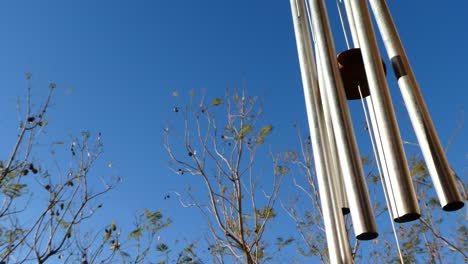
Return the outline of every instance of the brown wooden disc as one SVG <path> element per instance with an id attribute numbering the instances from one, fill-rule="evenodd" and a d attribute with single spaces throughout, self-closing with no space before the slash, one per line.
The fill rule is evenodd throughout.
<path id="1" fill-rule="evenodd" d="M 370 95 L 370 93 L 366 75 L 363 61 L 361 51 L 359 48 L 353 48 L 345 51 L 337 55 L 338 64 L 346 95 L 348 100 L 352 100 L 361 99 L 361 95 L 359 92 L 358 86 L 360 87 L 362 95 L 362 99 Z M 385 74 L 386 72 L 386 64 L 382 61 Z"/>

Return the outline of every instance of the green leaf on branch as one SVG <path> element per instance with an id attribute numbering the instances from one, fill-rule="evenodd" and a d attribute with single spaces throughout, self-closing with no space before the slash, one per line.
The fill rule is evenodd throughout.
<path id="1" fill-rule="evenodd" d="M 3 192 L 5 195 L 11 198 L 16 198 L 24 194 L 24 190 L 27 186 L 26 184 L 22 184 L 10 183 L 5 186 Z"/>
<path id="2" fill-rule="evenodd" d="M 260 131 L 261 133 L 261 134 L 265 135 L 269 134 L 272 130 L 273 129 L 272 125 L 270 125 L 262 127 Z"/>
<path id="3" fill-rule="evenodd" d="M 153 212 L 151 212 L 147 209 L 145 209 L 144 214 L 146 218 L 152 225 L 156 225 L 157 222 L 163 217 L 161 212 L 157 211 Z"/>
<path id="4" fill-rule="evenodd" d="M 169 248 L 166 244 L 162 243 L 160 243 L 156 245 L 156 250 L 160 252 L 166 252 L 170 249 Z"/>
<path id="5" fill-rule="evenodd" d="M 279 165 L 275 167 L 274 172 L 276 174 L 278 174 L 282 176 L 288 173 L 289 172 L 289 168 L 285 166 L 283 166 Z"/>
<path id="6" fill-rule="evenodd" d="M 275 217 L 276 215 L 276 214 L 273 209 L 274 208 L 269 207 L 265 207 L 259 210 L 256 209 L 255 211 L 257 215 L 260 219 L 271 219 Z"/>
<path id="7" fill-rule="evenodd" d="M 111 233 L 110 232 L 106 232 L 106 233 L 103 239 L 105 240 L 103 241 L 108 241 L 111 237 Z"/>
<path id="8" fill-rule="evenodd" d="M 134 230 L 127 236 L 127 240 L 129 240 L 133 238 L 133 239 L 138 240 L 139 240 L 139 239 L 143 234 L 143 228 L 139 227 L 141 228 L 138 228 Z"/>
<path id="9" fill-rule="evenodd" d="M 110 226 L 110 229 L 113 231 L 115 231 L 117 227 L 114 221 L 113 221 Z"/>
<path id="10" fill-rule="evenodd" d="M 244 137 L 246 133 L 252 133 L 253 131 L 253 129 L 251 125 L 245 125 L 244 128 L 243 126 L 239 132 L 241 138 L 243 138 Z"/>
<path id="11" fill-rule="evenodd" d="M 218 105 L 222 104 L 223 100 L 219 98 L 216 98 L 212 100 L 211 103 L 212 106 L 220 106 Z"/>
<path id="12" fill-rule="evenodd" d="M 411 170 L 411 174 L 412 176 L 421 175 L 426 175 L 427 173 L 426 167 L 424 162 L 423 161 L 419 161 L 413 165 Z"/>
<path id="13" fill-rule="evenodd" d="M 261 128 L 258 134 L 258 136 L 256 140 L 256 144 L 263 144 L 267 135 L 271 132 L 273 128 L 272 125 L 268 125 Z"/>

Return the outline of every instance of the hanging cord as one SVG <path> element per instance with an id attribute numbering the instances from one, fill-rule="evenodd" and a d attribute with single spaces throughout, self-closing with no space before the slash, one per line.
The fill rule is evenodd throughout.
<path id="1" fill-rule="evenodd" d="M 358 90 L 360 95 L 362 107 L 365 116 L 367 128 L 371 142 L 373 154 L 375 159 L 383 189 L 384 193 L 385 200 L 387 204 L 387 208 L 389 213 L 390 219 L 391 224 L 399 256 L 401 263 L 405 263 L 404 262 L 395 225 L 393 220 L 394 218 L 387 191 L 386 187 L 386 182 L 383 176 L 382 169 L 380 164 L 380 160 L 376 150 L 376 146 L 373 135 L 372 130 L 372 126 L 369 120 L 368 110 L 367 109 L 364 102 L 364 98 L 362 94 L 361 88 L 358 84 Z M 336 0 L 337 7 L 341 23 L 343 33 L 346 43 L 348 50 L 350 47 L 347 34 L 341 9 L 341 0 Z M 375 116 L 375 111 L 371 97 L 369 101 Z M 385 153 L 381 153 L 384 155 L 383 159 L 386 165 Z M 382 145 L 382 141 L 378 142 Z M 378 131 L 378 126 L 376 128 Z M 387 172 L 388 174 L 388 167 Z"/>
<path id="2" fill-rule="evenodd" d="M 346 44 L 347 48 L 350 49 L 350 45 L 349 43 L 347 34 L 345 26 L 344 21 L 341 10 L 340 3 L 341 2 L 340 0 L 336 0 L 337 7 L 340 19 L 342 29 Z M 362 100 L 362 97 L 361 98 Z"/>

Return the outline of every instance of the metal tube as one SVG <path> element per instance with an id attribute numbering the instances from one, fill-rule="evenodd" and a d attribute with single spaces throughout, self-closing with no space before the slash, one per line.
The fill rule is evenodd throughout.
<path id="1" fill-rule="evenodd" d="M 383 186 L 388 196 L 387 206 L 391 212 L 391 217 L 394 219 L 398 217 L 397 207 L 395 203 L 394 194 L 390 181 L 389 171 L 384 152 L 382 142 L 378 128 L 375 111 L 373 105 L 373 98 L 371 94 L 368 98 L 366 98 L 367 107 L 369 110 L 369 118 L 371 122 L 371 126 L 370 128 L 374 137 L 378 155 L 378 160 L 375 162 L 379 162 L 383 179 Z"/>
<path id="2" fill-rule="evenodd" d="M 349 205 L 346 194 L 346 188 L 344 182 L 343 175 L 340 166 L 339 160 L 338 149 L 336 143 L 332 121 L 328 102 L 328 98 L 326 94 L 326 89 L 320 87 L 324 87 L 325 85 L 323 73 L 320 66 L 317 69 L 318 81 L 319 89 L 322 91 L 320 92 L 323 109 L 326 129 L 328 137 L 329 147 L 330 150 L 329 155 L 331 175 L 329 176 L 334 177 L 336 195 L 342 211 L 343 215 L 349 214 L 350 212 Z M 317 51 L 316 55 L 318 63 L 316 64 L 320 64 L 320 55 Z M 318 49 L 316 42 L 313 37 L 313 40 L 315 44 L 315 50 L 319 50 Z M 314 35 L 312 30 L 312 36 Z M 312 26 L 310 23 L 309 21 L 309 25 Z M 311 20 L 311 17 L 308 18 Z M 306 4 L 306 8 L 308 7 Z"/>
<path id="3" fill-rule="evenodd" d="M 346 13 L 347 18 L 352 40 L 354 47 L 359 47 L 359 42 L 358 38 L 355 24 L 351 7 L 350 0 L 344 0 L 345 7 Z"/>
<path id="4" fill-rule="evenodd" d="M 384 73 L 376 39 L 374 34 L 371 20 L 366 0 L 351 0 L 351 6 L 361 49 L 370 91 L 372 95 L 377 124 L 377 128 L 379 131 L 384 157 L 389 173 L 389 181 L 390 187 L 393 191 L 393 197 L 395 200 L 395 221 L 400 222 L 405 222 L 417 219 L 420 215 L 420 210 L 411 179 L 401 139 L 399 130 Z"/>
<path id="5" fill-rule="evenodd" d="M 350 213 L 349 207 L 347 201 L 345 186 L 339 166 L 339 162 L 336 143 L 333 132 L 333 127 L 331 126 L 331 122 L 329 110 L 327 102 L 327 97 L 320 85 L 324 85 L 323 80 L 323 74 L 321 71 L 321 66 L 317 67 L 319 95 L 317 108 L 321 107 L 323 109 L 318 109 L 318 112 L 322 112 L 323 117 L 321 121 L 324 125 L 322 127 L 322 137 L 325 143 L 325 152 L 327 152 L 326 158 L 329 183 L 328 187 L 330 193 L 334 194 L 333 206 L 334 210 L 333 211 L 335 219 L 342 219 L 344 215 Z M 338 231 L 341 236 L 338 236 L 342 256 L 347 256 L 342 260 L 346 263 L 345 259 L 352 259 L 351 251 L 349 242 L 344 222 L 343 220 L 343 227 L 335 227 L 340 229 L 343 228 L 344 232 Z M 317 61 L 320 62 L 320 58 L 319 53 L 316 53 Z"/>
<path id="6" fill-rule="evenodd" d="M 342 173 L 339 162 L 338 148 L 336 142 L 329 106 L 326 93 L 326 89 L 321 89 L 321 99 L 323 108 L 325 123 L 330 149 L 330 167 L 331 175 L 334 179 L 335 185 L 337 190 L 336 191 L 337 196 L 343 215 L 350 213 L 349 205 L 346 194 L 346 190 Z M 318 83 L 320 88 L 325 86 L 324 77 L 320 67 L 317 67 Z M 317 52 L 317 61 L 320 61 L 320 56 Z"/>
<path id="7" fill-rule="evenodd" d="M 366 183 L 352 125 L 341 78 L 338 68 L 335 49 L 331 34 L 328 18 L 324 2 L 321 0 L 309 0 L 309 5 L 313 19 L 312 23 L 317 43 L 317 53 L 321 55 L 320 66 L 323 70 L 324 82 L 325 84 L 323 88 L 326 92 L 333 124 L 334 130 L 343 176 L 347 189 L 346 193 L 348 198 L 355 234 L 358 239 L 372 239 L 378 236 L 376 229 L 375 221 L 370 202 Z"/>
<path id="8" fill-rule="evenodd" d="M 368 124 L 369 135 L 371 140 L 373 152 L 375 157 L 378 170 L 380 174 L 381 182 L 383 189 L 385 199 L 389 213 L 390 220 L 396 245 L 399 258 L 401 263 L 404 263 L 404 261 L 394 221 L 394 215 L 396 215 L 396 207 L 393 192 L 390 184 L 386 184 L 389 182 L 389 174 L 387 165 L 384 158 L 379 157 L 384 157 L 379 130 L 377 128 L 377 122 L 375 118 L 375 113 L 372 100 L 372 94 L 366 98 L 367 107 L 363 104 L 363 110 L 366 117 L 366 121 Z M 344 0 L 348 23 L 352 36 L 352 40 L 356 48 L 359 48 L 359 43 L 354 20 L 353 14 L 349 0 Z M 367 115 L 366 110 L 367 108 L 370 115 Z"/>
<path id="9" fill-rule="evenodd" d="M 383 187 L 388 195 L 387 205 L 391 213 L 391 217 L 393 220 L 393 216 L 397 216 L 395 201 L 393 191 L 390 184 L 389 176 L 389 172 L 385 158 L 384 151 L 381 142 L 382 142 L 378 128 L 374 109 L 372 99 L 373 97 L 371 93 L 370 96 L 366 97 L 365 99 L 369 113 L 370 121 L 369 128 L 374 140 L 377 151 L 376 162 L 380 165 L 381 171 L 378 171 L 382 174 L 383 180 Z M 359 48 L 359 42 L 355 23 L 351 5 L 350 0 L 344 0 L 345 7 L 348 23 L 350 30 L 352 38 L 353 43 L 355 48 Z M 364 108 L 363 111 L 367 111 Z"/>
<path id="10" fill-rule="evenodd" d="M 463 200 L 458 189 L 454 178 L 454 174 L 448 162 L 429 113 L 413 71 L 408 59 L 387 5 L 384 0 L 370 0 L 370 4 L 376 20 L 379 29 L 382 36 L 387 53 L 390 59 L 407 109 L 427 166 L 429 173 L 431 177 L 442 208 L 447 211 L 458 210 L 464 206 Z"/>
<path id="11" fill-rule="evenodd" d="M 314 152 L 314 158 L 319 188 L 320 198 L 324 220 L 328 249 L 331 263 L 352 263 L 351 250 L 346 238 L 347 238 L 343 217 L 340 211 L 338 214 L 337 200 L 332 189 L 333 181 L 327 176 L 329 167 L 327 163 L 326 155 L 327 151 L 326 147 L 328 143 L 323 139 L 324 133 L 323 111 L 321 111 L 320 98 L 312 48 L 305 10 L 305 5 L 303 0 L 291 0 L 290 2 L 298 51 L 301 74 L 303 84 L 312 145 Z"/>

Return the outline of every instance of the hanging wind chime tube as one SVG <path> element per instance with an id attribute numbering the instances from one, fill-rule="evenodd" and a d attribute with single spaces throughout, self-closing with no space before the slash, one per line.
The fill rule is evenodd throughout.
<path id="1" fill-rule="evenodd" d="M 377 129 L 379 130 L 383 153 L 385 161 L 387 166 L 389 178 L 388 186 L 393 192 L 393 196 L 389 199 L 394 199 L 396 216 L 394 215 L 395 222 L 406 222 L 415 220 L 420 217 L 420 211 L 416 195 L 413 186 L 401 138 L 384 72 L 376 39 L 373 30 L 372 23 L 367 5 L 367 0 L 351 0 L 351 7 L 361 50 L 370 92 L 375 113 Z"/>
<path id="2" fill-rule="evenodd" d="M 355 49 L 349 50 L 342 53 L 343 54 L 350 53 L 352 50 L 359 58 L 359 62 L 349 66 L 359 69 L 360 74 L 354 74 L 353 78 L 360 78 L 356 81 L 354 81 L 352 87 L 344 87 L 348 90 L 357 90 L 361 100 L 365 97 L 366 105 L 363 105 L 363 109 L 364 113 L 369 112 L 368 118 L 366 120 L 370 134 L 370 138 L 374 149 L 374 157 L 379 169 L 382 178 L 383 188 L 385 188 L 387 205 L 391 213 L 392 220 L 399 215 L 397 214 L 393 190 L 390 185 L 389 172 L 385 158 L 380 133 L 378 129 L 377 122 L 372 100 L 372 96 L 370 96 L 367 78 L 365 74 L 364 64 L 362 60 L 362 55 L 359 48 L 359 40 L 357 34 L 356 27 L 352 10 L 350 0 L 344 0 L 347 20 L 353 44 Z M 355 52 L 357 48 L 360 52 Z M 343 26 L 343 31 L 347 31 L 346 30 Z"/>
<path id="3" fill-rule="evenodd" d="M 336 142 L 338 149 L 339 159 L 344 181 L 347 188 L 346 192 L 350 209 L 355 235 L 357 239 L 366 240 L 372 239 L 378 236 L 369 196 L 355 137 L 350 115 L 345 96 L 336 58 L 336 54 L 332 37 L 327 13 L 324 2 L 320 0 L 310 0 L 309 4 L 312 20 L 313 31 L 315 34 L 317 46 L 316 53 L 320 54 L 319 66 L 323 73 L 325 86 L 321 87 L 326 93 L 332 119 Z"/>
<path id="4" fill-rule="evenodd" d="M 334 178 L 335 185 L 337 198 L 343 215 L 349 214 L 350 212 L 349 206 L 346 194 L 346 190 L 342 173 L 339 161 L 338 147 L 337 147 L 329 106 L 326 93 L 326 89 L 320 87 L 325 87 L 324 77 L 320 67 L 317 67 L 318 82 L 321 93 L 320 94 L 323 108 L 325 124 L 328 137 L 328 141 L 330 146 L 331 165 L 331 174 L 330 176 Z M 320 61 L 320 54 L 317 53 L 316 55 L 318 63 Z"/>
<path id="5" fill-rule="evenodd" d="M 327 142 L 323 139 L 325 134 L 324 128 L 323 111 L 321 111 L 321 106 L 316 69 L 315 68 L 309 29 L 307 23 L 304 0 L 290 0 L 291 7 L 299 59 L 307 112 L 311 137 L 311 143 L 313 148 L 315 165 L 319 189 L 320 199 L 323 213 L 328 249 L 331 263 L 353 263 L 350 246 L 347 240 L 347 235 L 342 214 L 337 206 L 337 199 L 335 194 L 332 190 L 333 182 L 329 176 L 329 165 L 327 165 Z"/>
<path id="6" fill-rule="evenodd" d="M 379 131 L 377 128 L 377 122 L 375 117 L 375 113 L 372 101 L 372 97 L 367 94 L 369 88 L 368 87 L 367 79 L 364 74 L 364 80 L 362 80 L 362 74 L 359 80 L 353 83 L 355 87 L 351 87 L 348 89 L 358 89 L 365 117 L 374 156 L 380 177 L 384 195 L 388 210 L 396 246 L 396 249 L 401 263 L 404 263 L 404 259 L 402 254 L 399 240 L 394 221 L 395 220 L 394 215 L 397 215 L 395 201 L 393 198 L 393 191 L 388 183 L 390 180 L 387 165 L 384 159 L 378 157 L 384 157 Z M 352 41 L 355 48 L 359 48 L 359 42 L 353 15 L 350 4 L 350 0 L 344 0 L 344 4 L 349 30 L 351 33 Z M 337 0 L 337 7 L 339 11 L 345 38 L 347 40 L 347 32 L 340 8 L 340 4 Z M 365 73 L 365 71 L 362 59 L 362 54 L 359 53 L 360 59 L 359 64 L 351 66 Z M 367 90 L 363 92 L 361 89 L 363 83 Z M 349 50 L 349 41 L 347 41 L 348 48 Z M 384 68 L 385 70 L 385 64 L 383 64 Z M 364 102 L 364 96 L 366 104 Z"/>
<path id="7" fill-rule="evenodd" d="M 396 28 L 385 0 L 370 0 L 370 4 L 385 46 L 389 59 L 391 60 L 393 69 L 414 129 L 428 170 L 431 177 L 442 208 L 443 210 L 450 211 L 458 210 L 464 206 L 463 200 L 457 187 L 454 177 L 454 173 L 447 160 L 433 123 L 411 66 Z"/>
<path id="8" fill-rule="evenodd" d="M 326 89 L 322 88 L 327 84 L 325 84 L 323 74 L 320 65 L 320 55 L 317 51 L 316 55 L 317 61 L 317 68 L 318 83 L 320 91 L 320 96 L 322 104 L 324 116 L 325 124 L 325 128 L 328 138 L 329 145 L 330 163 L 330 177 L 333 177 L 335 191 L 339 205 L 343 214 L 346 215 L 350 213 L 349 205 L 346 194 L 346 190 L 340 165 L 339 161 L 338 148 L 336 142 L 330 111 L 330 108 L 328 102 L 328 98 L 326 94 Z M 310 20 L 311 22 L 310 12 L 308 8 L 307 1 L 305 5 L 309 20 L 308 26 L 312 26 Z M 314 45 L 315 50 L 318 50 L 313 31 L 312 32 L 312 38 Z"/>

